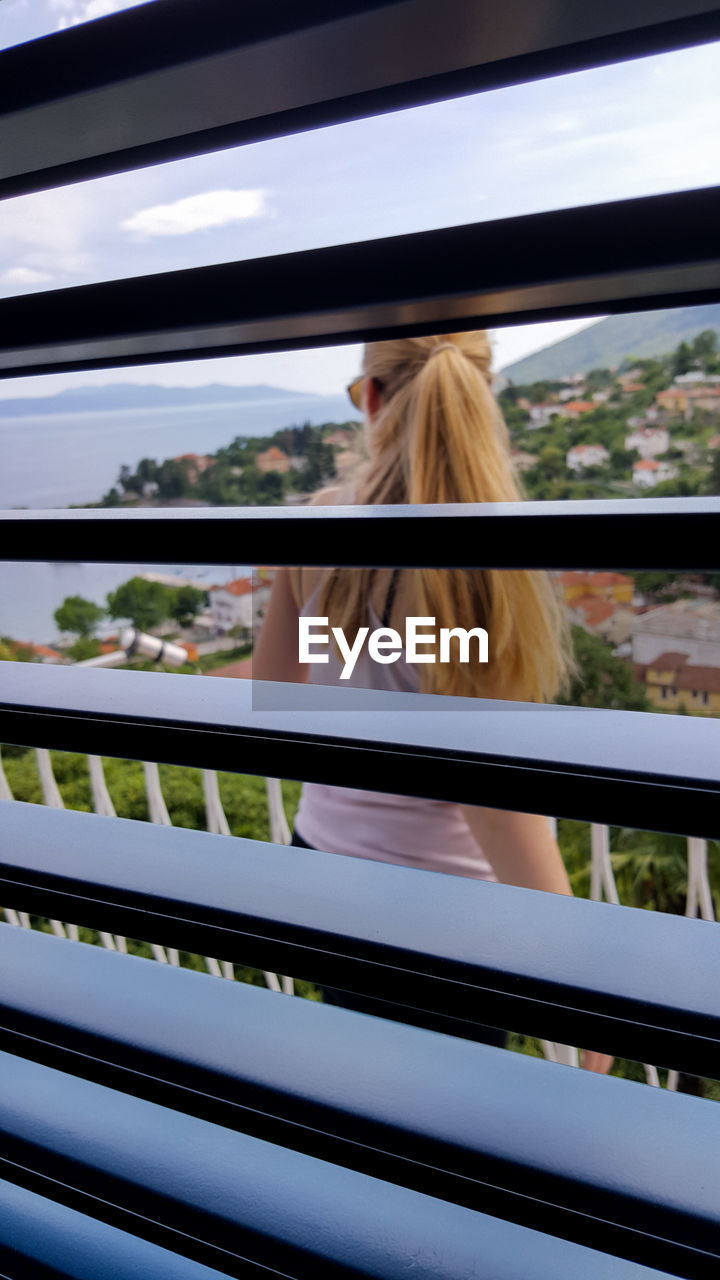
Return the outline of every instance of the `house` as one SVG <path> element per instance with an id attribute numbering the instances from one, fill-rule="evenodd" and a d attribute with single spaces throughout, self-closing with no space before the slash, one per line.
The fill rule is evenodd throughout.
<path id="1" fill-rule="evenodd" d="M 528 429 L 535 429 L 547 426 L 553 417 L 557 415 L 561 412 L 561 407 L 555 402 L 545 402 L 543 403 L 531 405 L 529 409 L 529 420 Z M 564 405 L 562 411 L 564 413 Z"/>
<path id="2" fill-rule="evenodd" d="M 634 612 L 631 605 L 618 605 L 612 601 L 593 595 L 584 595 L 574 600 L 568 611 L 571 622 L 589 632 L 600 636 L 614 647 L 627 642 L 631 637 L 634 618 Z"/>
<path id="3" fill-rule="evenodd" d="M 23 652 L 26 658 L 32 661 L 38 661 L 50 665 L 62 663 L 65 659 L 62 653 L 46 645 L 39 645 L 29 642 L 10 640 L 7 647 L 13 652 Z"/>
<path id="4" fill-rule="evenodd" d="M 658 462 L 657 460 L 645 458 L 633 464 L 633 483 L 640 488 L 651 488 L 663 481 L 675 478 L 677 474 L 677 468 L 671 463 L 666 461 Z"/>
<path id="5" fill-rule="evenodd" d="M 720 413 L 720 387 L 707 386 L 689 388 L 688 394 L 688 416 L 695 410 L 701 410 L 708 413 Z"/>
<path id="6" fill-rule="evenodd" d="M 670 446 L 670 435 L 665 427 L 652 427 L 640 426 L 631 431 L 625 438 L 625 450 L 636 450 L 640 455 L 641 459 L 648 459 L 667 452 Z"/>
<path id="7" fill-rule="evenodd" d="M 639 668 L 638 676 L 645 683 L 648 699 L 654 707 L 676 712 L 682 708 L 689 712 L 707 715 L 720 715 L 720 667 L 689 664 L 687 654 L 674 651 L 668 651 L 658 655 L 647 667 Z"/>
<path id="8" fill-rule="evenodd" d="M 518 472 L 526 472 L 533 469 L 536 465 L 538 461 L 538 456 L 533 454 L 516 449 L 512 449 L 511 453 L 513 464 Z"/>
<path id="9" fill-rule="evenodd" d="M 356 433 L 348 429 L 342 428 L 337 428 L 324 436 L 323 443 L 327 444 L 340 449 L 344 449 L 350 447 L 354 442 L 356 437 Z"/>
<path id="10" fill-rule="evenodd" d="M 578 444 L 570 448 L 566 455 L 566 464 L 571 471 L 579 472 L 588 468 L 598 466 L 603 466 L 609 461 L 609 453 L 602 444 Z"/>
<path id="11" fill-rule="evenodd" d="M 570 400 L 562 405 L 562 417 L 574 420 L 595 409 L 597 407 L 592 400 Z"/>
<path id="12" fill-rule="evenodd" d="M 270 585 L 249 577 L 236 579 L 230 582 L 211 587 L 209 592 L 210 602 L 210 616 L 216 628 L 221 631 L 228 632 L 237 627 L 249 631 L 257 624 L 267 604 L 270 594 Z"/>
<path id="13" fill-rule="evenodd" d="M 673 415 L 684 414 L 687 412 L 689 402 L 688 393 L 684 388 L 671 387 L 658 392 L 655 397 L 655 403 L 658 408 L 666 413 Z"/>
<path id="14" fill-rule="evenodd" d="M 636 614 L 633 626 L 632 649 L 634 662 L 646 666 L 654 662 L 662 653 L 682 653 L 690 665 L 720 667 L 720 602 L 704 600 L 682 599 Z"/>
<path id="15" fill-rule="evenodd" d="M 633 578 L 627 575 L 610 572 L 590 572 L 568 571 L 558 575 L 558 581 L 565 603 L 570 606 L 581 598 L 592 597 L 613 603 L 630 605 L 633 599 L 635 587 Z"/>
<path id="16" fill-rule="evenodd" d="M 273 473 L 285 474 L 290 470 L 291 464 L 290 459 L 286 453 L 276 446 L 271 446 L 257 455 L 255 460 L 257 469 L 262 473 Z"/>
<path id="17" fill-rule="evenodd" d="M 186 453 L 171 460 L 185 464 L 187 475 L 192 484 L 196 483 L 199 476 L 214 465 L 215 459 L 209 455 L 199 455 L 195 453 Z"/>

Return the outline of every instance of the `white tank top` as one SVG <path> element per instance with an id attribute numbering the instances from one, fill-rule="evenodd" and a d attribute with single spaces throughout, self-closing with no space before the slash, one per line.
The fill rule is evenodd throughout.
<path id="1" fill-rule="evenodd" d="M 496 877 L 471 832 L 459 805 L 447 802 L 312 783 L 304 784 L 296 820 L 296 831 L 307 844 L 324 851 L 475 878 L 495 881 Z M 405 692 L 419 692 L 420 681 L 416 666 L 408 665 L 402 653 L 395 663 L 385 665 L 374 662 L 364 647 L 349 680 L 341 682 L 346 686 Z M 310 684 L 340 685 L 341 661 L 331 645 L 328 664 L 310 666 Z M 309 598 L 301 611 L 302 616 L 316 616 L 319 587 Z M 383 625 L 370 605 L 367 616 L 372 629 Z"/>

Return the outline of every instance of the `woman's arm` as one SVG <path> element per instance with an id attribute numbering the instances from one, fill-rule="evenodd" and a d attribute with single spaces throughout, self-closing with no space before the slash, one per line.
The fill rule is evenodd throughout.
<path id="1" fill-rule="evenodd" d="M 543 816 L 469 806 L 463 806 L 463 813 L 474 836 L 501 881 L 508 884 L 571 896 L 572 891 L 556 840 L 552 834 L 547 818 Z M 613 1057 L 594 1051 L 583 1051 L 581 1058 L 582 1068 L 606 1074 L 612 1066 Z"/>
<path id="2" fill-rule="evenodd" d="M 467 806 L 463 806 L 463 812 L 473 835 L 487 857 L 498 877 L 503 883 L 550 892 L 573 895 L 559 850 L 546 816 Z"/>
<path id="3" fill-rule="evenodd" d="M 268 607 L 253 655 L 252 677 L 263 680 L 302 683 L 308 682 L 309 668 L 298 661 L 298 620 L 305 595 L 303 589 L 312 591 L 323 577 L 324 570 L 278 569 L 276 574 Z M 328 487 L 312 495 L 308 505 L 335 505 L 342 496 L 339 487 Z"/>
<path id="4" fill-rule="evenodd" d="M 261 631 L 253 653 L 252 675 L 254 679 L 303 683 L 308 680 L 308 666 L 298 661 L 298 627 L 299 607 L 293 587 L 292 569 L 277 570 Z"/>

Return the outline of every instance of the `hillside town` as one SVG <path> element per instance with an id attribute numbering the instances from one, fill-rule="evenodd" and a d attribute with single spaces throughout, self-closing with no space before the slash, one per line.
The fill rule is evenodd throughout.
<path id="1" fill-rule="evenodd" d="M 720 490 L 720 361 L 715 330 L 704 331 L 663 358 L 628 360 L 622 366 L 569 375 L 560 380 L 518 385 L 506 381 L 498 394 L 511 435 L 516 468 L 521 473 L 528 496 L 543 499 L 639 496 L 687 496 Z"/>

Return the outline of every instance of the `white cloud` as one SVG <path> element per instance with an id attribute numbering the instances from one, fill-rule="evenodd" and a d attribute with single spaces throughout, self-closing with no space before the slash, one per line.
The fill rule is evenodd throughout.
<path id="1" fill-rule="evenodd" d="M 214 190 L 183 198 L 169 204 L 153 206 L 136 212 L 120 224 L 123 229 L 144 236 L 177 236 L 261 216 L 266 212 L 265 198 L 266 192 L 261 189 Z"/>
<path id="2" fill-rule="evenodd" d="M 0 284 L 5 285 L 16 285 L 23 286 L 46 282 L 52 278 L 50 274 L 46 272 L 22 266 L 18 266 L 5 270 L 0 276 Z"/>
<path id="3" fill-rule="evenodd" d="M 0 271 L 14 268 L 19 260 L 30 269 L 44 273 L 77 275 L 87 270 L 91 257 L 88 251 L 89 241 L 102 214 L 85 183 L 37 193 L 4 201 L 0 205 Z"/>
<path id="4" fill-rule="evenodd" d="M 58 26 L 60 30 L 105 16 L 133 6 L 133 0 L 51 0 L 51 8 L 59 13 Z"/>

